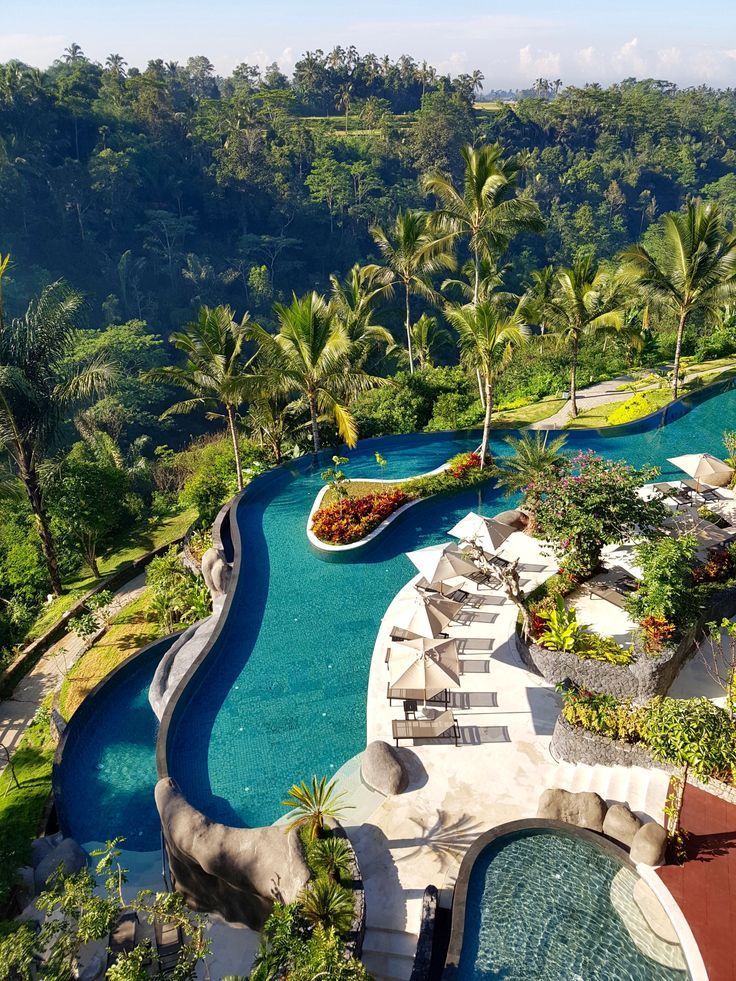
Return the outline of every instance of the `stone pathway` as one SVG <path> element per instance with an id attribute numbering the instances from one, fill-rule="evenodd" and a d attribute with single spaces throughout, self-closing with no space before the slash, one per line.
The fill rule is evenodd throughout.
<path id="1" fill-rule="evenodd" d="M 64 676 L 85 650 L 85 641 L 70 632 L 53 644 L 29 673 L 19 683 L 10 698 L 0 702 L 0 742 L 12 756 L 22 736 L 45 697 L 59 686 Z M 145 587 L 145 573 L 142 572 L 115 592 L 113 599 L 106 609 L 107 618 L 112 618 L 141 595 Z M 6 767 L 5 753 L 0 754 L 0 773 Z"/>

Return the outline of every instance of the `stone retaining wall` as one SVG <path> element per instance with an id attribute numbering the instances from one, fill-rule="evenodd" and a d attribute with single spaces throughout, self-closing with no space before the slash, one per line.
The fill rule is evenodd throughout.
<path id="1" fill-rule="evenodd" d="M 675 679 L 693 646 L 695 631 L 691 629 L 676 648 L 671 648 L 654 657 L 637 650 L 630 664 L 612 664 L 604 661 L 582 658 L 571 652 L 549 650 L 533 642 L 526 642 L 520 634 L 517 638 L 517 645 L 521 659 L 529 669 L 540 675 L 550 684 L 570 682 L 581 688 L 595 692 L 610 694 L 620 700 L 627 699 L 643 701 L 658 694 L 665 694 Z"/>

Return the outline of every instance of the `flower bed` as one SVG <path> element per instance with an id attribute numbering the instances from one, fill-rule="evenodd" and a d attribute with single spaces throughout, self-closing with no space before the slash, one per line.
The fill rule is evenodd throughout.
<path id="1" fill-rule="evenodd" d="M 345 497 L 334 503 L 320 508 L 313 516 L 312 531 L 320 540 L 335 545 L 345 545 L 359 540 L 365 537 L 393 513 L 416 497 L 401 490 L 396 489 L 389 492 L 368 494 L 358 498 Z"/>

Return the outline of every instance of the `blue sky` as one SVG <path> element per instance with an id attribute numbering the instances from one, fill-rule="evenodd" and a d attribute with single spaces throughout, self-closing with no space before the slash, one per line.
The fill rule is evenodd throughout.
<path id="1" fill-rule="evenodd" d="M 478 67 L 486 74 L 486 88 L 528 86 L 539 74 L 571 83 L 618 80 L 628 76 L 667 78 L 679 83 L 736 86 L 736 2 L 732 0 L 703 0 L 695 4 L 681 0 L 587 0 L 558 0 L 557 4 L 528 0 L 522 6 L 488 0 L 467 0 L 460 4 L 428 0 L 372 0 L 364 5 L 334 0 L 196 0 L 26 0 L 12 5 L 7 1 L 0 20 L 0 62 L 14 57 L 46 67 L 72 40 L 78 42 L 89 57 L 101 60 L 112 51 L 121 53 L 131 65 L 143 66 L 153 56 L 183 62 L 192 54 L 205 54 L 223 74 L 242 61 L 266 63 L 276 60 L 287 74 L 303 50 L 353 44 L 360 50 L 395 56 L 406 53 L 454 74 Z"/>

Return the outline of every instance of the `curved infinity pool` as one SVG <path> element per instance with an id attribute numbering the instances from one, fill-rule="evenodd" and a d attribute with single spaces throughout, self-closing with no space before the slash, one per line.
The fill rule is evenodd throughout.
<path id="1" fill-rule="evenodd" d="M 240 826 L 269 824 L 282 814 L 281 802 L 292 781 L 333 772 L 364 747 L 366 687 L 377 627 L 387 605 L 414 570 L 404 552 L 443 540 L 447 529 L 471 508 L 489 513 L 509 505 L 493 487 L 422 502 L 351 562 L 325 562 L 310 549 L 304 529 L 324 465 L 302 460 L 259 477 L 247 491 L 236 514 L 243 542 L 243 568 L 230 614 L 217 643 L 177 706 L 168 735 L 169 771 L 190 801 L 213 819 Z M 122 681 L 110 713 L 97 713 L 84 727 L 84 752 L 65 751 L 60 774 L 66 831 L 85 843 L 125 835 L 127 848 L 152 849 L 158 845 L 158 819 L 151 792 L 156 778 L 153 721 L 140 712 L 155 664 Z M 673 420 L 655 430 L 636 425 L 615 436 L 592 431 L 570 433 L 568 447 L 592 449 L 640 465 L 657 463 L 665 476 L 676 474 L 665 459 L 676 454 L 701 450 L 723 455 L 722 431 L 736 426 L 736 392 L 728 391 L 696 404 L 674 407 Z M 421 434 L 364 441 L 350 454 L 350 476 L 400 478 L 435 468 L 455 453 L 477 446 L 478 434 Z M 492 441 L 495 454 L 508 451 L 498 432 Z M 385 472 L 375 461 L 376 449 L 389 461 Z"/>
<path id="2" fill-rule="evenodd" d="M 638 874 L 615 857 L 578 835 L 555 831 L 535 829 L 503 835 L 488 845 L 476 856 L 468 883 L 461 953 L 456 970 L 449 967 L 447 974 L 457 981 L 668 981 L 683 981 L 688 975 L 680 946 L 660 939 L 649 928 L 633 896 Z"/>

